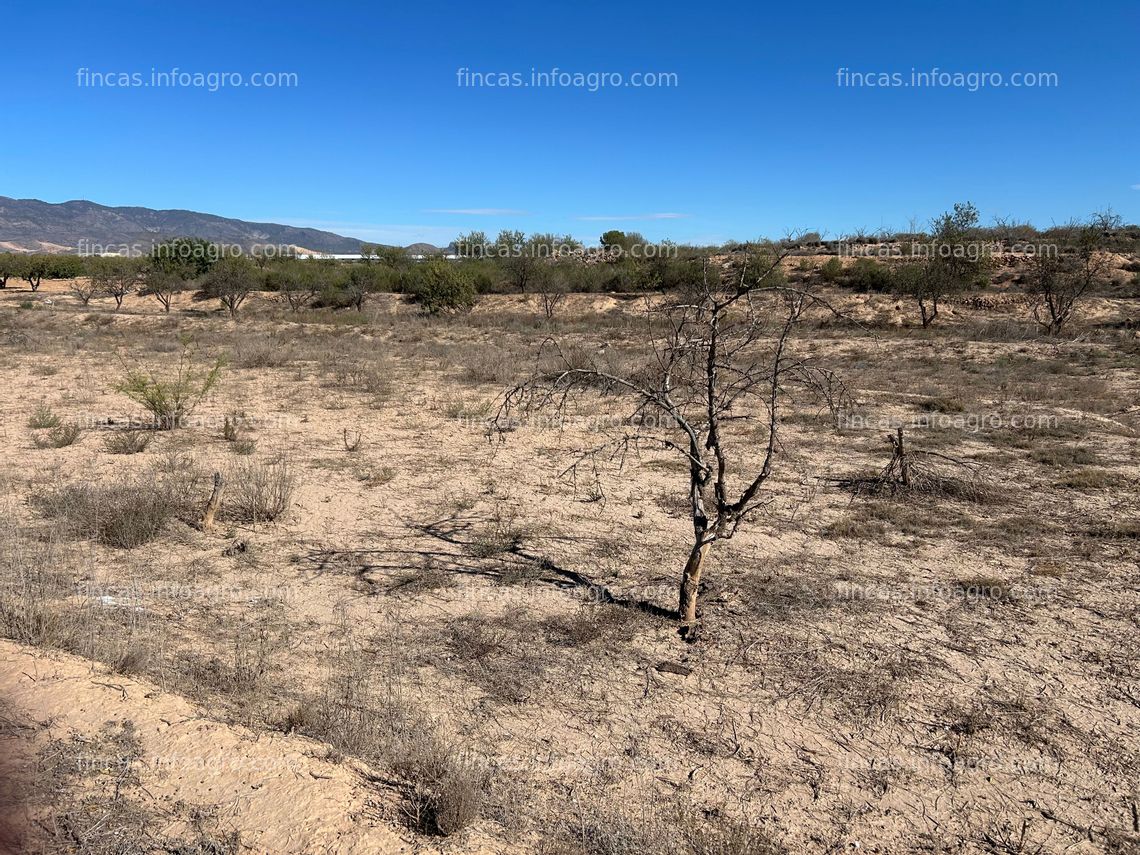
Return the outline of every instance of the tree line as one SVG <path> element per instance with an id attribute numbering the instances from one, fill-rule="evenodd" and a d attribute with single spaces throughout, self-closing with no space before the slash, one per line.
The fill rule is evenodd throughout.
<path id="1" fill-rule="evenodd" d="M 158 244 L 144 257 L 0 253 L 0 289 L 12 279 L 25 279 L 36 292 L 44 279 L 66 279 L 84 306 L 97 295 L 113 298 L 117 309 L 130 292 L 151 297 L 168 313 L 177 294 L 190 291 L 194 300 L 215 300 L 235 318 L 252 292 L 277 291 L 290 308 L 362 308 L 370 294 L 389 292 L 407 295 L 430 313 L 470 309 L 480 293 L 536 294 L 548 319 L 567 293 L 674 291 L 707 274 L 710 264 L 730 280 L 750 258 L 780 258 L 785 264 L 769 276 L 784 276 L 786 267 L 826 283 L 867 292 L 886 292 L 914 302 L 923 328 L 933 325 L 945 303 L 966 290 L 989 286 L 995 264 L 994 249 L 1036 236 L 1038 251 L 1026 256 L 1019 279 L 1042 328 L 1055 335 L 1068 323 L 1080 299 L 1111 281 L 1111 253 L 1132 242 L 1132 228 L 1109 210 L 1040 233 L 1025 224 L 1005 223 L 983 228 L 977 208 L 967 201 L 932 219 L 927 230 L 911 229 L 884 239 L 891 250 L 885 262 L 863 255 L 869 245 L 856 235 L 853 264 L 833 255 L 818 269 L 806 258 L 792 268 L 793 256 L 826 254 L 830 246 L 816 232 L 713 247 L 684 246 L 667 241 L 651 243 L 638 233 L 611 230 L 601 234 L 597 248 L 587 248 L 570 236 L 503 230 L 493 241 L 479 231 L 459 235 L 451 246 L 455 260 L 434 256 L 416 261 L 402 248 L 363 243 L 359 261 L 308 260 L 256 251 L 248 254 L 198 238 L 178 238 Z"/>

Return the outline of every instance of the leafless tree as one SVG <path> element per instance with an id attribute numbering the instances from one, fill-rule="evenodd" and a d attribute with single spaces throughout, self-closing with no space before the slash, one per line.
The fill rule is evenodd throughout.
<path id="1" fill-rule="evenodd" d="M 68 290 L 77 297 L 84 306 L 87 306 L 92 298 L 101 291 L 98 282 L 92 277 L 76 277 L 69 282 Z"/>
<path id="2" fill-rule="evenodd" d="M 558 307 L 565 299 L 570 289 L 565 271 L 560 265 L 546 265 L 539 268 L 534 278 L 536 290 L 545 321 L 549 324 L 553 323 Z"/>
<path id="3" fill-rule="evenodd" d="M 707 261 L 700 276 L 672 297 L 657 305 L 647 300 L 645 353 L 628 365 L 616 364 L 609 351 L 587 358 L 579 347 L 565 349 L 549 340 L 533 376 L 506 393 L 494 424 L 504 430 L 531 411 L 550 407 L 564 413 L 575 399 L 595 394 L 616 396 L 628 405 L 628 414 L 600 446 L 584 451 L 564 475 L 604 454 L 623 462 L 628 452 L 652 447 L 669 449 L 687 461 L 686 495 L 694 533 L 680 579 L 678 613 L 686 633 L 696 626 L 699 588 L 708 551 L 716 541 L 730 538 L 771 501 L 767 488 L 781 447 L 781 419 L 789 395 L 827 390 L 837 399 L 838 380 L 793 350 L 793 335 L 806 309 L 817 305 L 834 312 L 819 296 L 784 285 L 779 266 L 786 254 L 752 257 L 727 272 Z"/>

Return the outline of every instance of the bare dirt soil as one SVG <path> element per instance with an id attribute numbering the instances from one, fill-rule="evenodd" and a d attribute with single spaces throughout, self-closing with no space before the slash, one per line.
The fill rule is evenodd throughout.
<path id="1" fill-rule="evenodd" d="M 929 331 L 916 330 L 914 309 L 885 296 L 831 294 L 849 318 L 809 317 L 798 346 L 843 376 L 855 401 L 841 419 L 806 403 L 789 412 L 766 513 L 711 553 L 698 639 L 686 644 L 669 616 L 691 535 L 684 461 L 658 448 L 563 479 L 559 474 L 627 414 L 610 398 L 595 395 L 559 424 L 527 422 L 499 438 L 484 429 L 500 393 L 527 374 L 550 335 L 595 360 L 635 360 L 640 350 L 640 298 L 572 294 L 548 324 L 533 299 L 486 296 L 469 316 L 425 318 L 390 294 L 373 298 L 363 312 L 289 311 L 267 294 L 252 298 L 236 324 L 206 305 L 179 301 L 169 316 L 143 297 L 82 308 L 57 282 L 37 292 L 0 290 L 0 404 L 3 408 L 0 504 L 0 840 L 29 852 L 245 852 L 818 853 L 1140 853 L 1140 353 L 1136 301 L 1092 299 L 1064 337 L 1042 338 L 1023 304 L 959 301 Z M 198 366 L 224 355 L 219 381 L 182 428 L 124 437 L 141 408 L 116 388 L 133 367 L 170 373 L 185 344 L 194 340 Z M 891 455 L 884 436 L 903 423 L 912 446 L 976 464 L 976 494 L 856 494 L 842 483 L 881 470 Z M 197 528 L 216 471 L 226 484 L 215 527 Z"/>

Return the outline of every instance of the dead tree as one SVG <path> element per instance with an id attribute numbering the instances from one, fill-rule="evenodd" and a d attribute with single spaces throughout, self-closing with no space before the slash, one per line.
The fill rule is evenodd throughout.
<path id="1" fill-rule="evenodd" d="M 916 450 L 904 434 L 904 428 L 898 427 L 895 433 L 885 435 L 891 449 L 891 457 L 884 469 L 872 476 L 834 479 L 834 483 L 857 494 L 874 495 L 943 497 L 978 502 L 990 501 L 995 495 L 986 479 L 982 466 L 976 462 L 932 451 Z"/>
<path id="2" fill-rule="evenodd" d="M 678 614 L 687 631 L 696 624 L 699 587 L 709 550 L 716 541 L 728 539 L 771 501 L 765 488 L 777 464 L 783 409 L 790 394 L 806 391 L 819 398 L 824 388 L 837 399 L 835 378 L 792 350 L 793 334 L 806 309 L 817 304 L 834 311 L 816 295 L 784 285 L 780 270 L 783 255 L 767 254 L 760 259 L 751 258 L 728 273 L 707 262 L 695 281 L 659 305 L 647 301 L 643 353 L 624 366 L 605 348 L 589 358 L 578 348 L 564 349 L 551 339 L 544 345 L 535 374 L 506 393 L 493 425 L 504 432 L 531 411 L 554 407 L 563 417 L 575 399 L 591 395 L 614 396 L 627 404 L 627 415 L 602 444 L 581 452 L 564 474 L 574 472 L 580 464 L 606 454 L 622 463 L 628 452 L 654 447 L 674 452 L 687 462 L 686 497 L 692 520 L 692 539 L 679 585 Z"/>

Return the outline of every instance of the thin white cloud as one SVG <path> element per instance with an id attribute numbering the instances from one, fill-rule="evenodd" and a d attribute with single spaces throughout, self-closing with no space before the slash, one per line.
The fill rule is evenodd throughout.
<path id="1" fill-rule="evenodd" d="M 692 216 L 688 214 L 663 212 L 665 213 L 653 213 L 634 215 L 616 215 L 610 216 L 598 215 L 580 216 L 575 219 L 582 221 L 626 221 L 649 220 L 662 220 L 681 219 Z"/>
<path id="2" fill-rule="evenodd" d="M 493 208 L 469 208 L 465 209 L 427 209 L 422 212 L 427 213 L 435 213 L 459 215 L 484 216 L 516 216 L 529 215 L 528 211 L 515 209 Z"/>
<path id="3" fill-rule="evenodd" d="M 1133 191 L 1134 190 L 1140 191 L 1140 184 L 1134 184 L 1130 186 Z"/>

